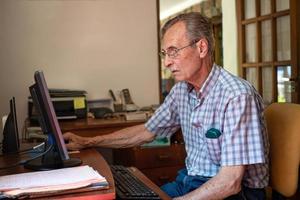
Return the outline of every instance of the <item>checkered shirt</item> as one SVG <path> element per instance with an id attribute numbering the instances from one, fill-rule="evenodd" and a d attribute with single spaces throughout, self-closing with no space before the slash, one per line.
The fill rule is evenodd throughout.
<path id="1" fill-rule="evenodd" d="M 181 127 L 187 154 L 185 162 L 189 175 L 197 175 L 207 177 L 212 177 L 216 175 L 222 166 L 247 165 L 243 181 L 243 185 L 251 188 L 262 188 L 268 185 L 269 174 L 268 171 L 268 163 L 269 145 L 263 112 L 264 107 L 262 99 L 253 87 L 246 81 L 231 74 L 215 64 L 199 92 L 197 93 L 190 84 L 183 82 L 176 83 L 163 103 L 145 125 L 148 130 L 156 135 L 169 137 Z M 205 137 L 206 132 L 212 128 L 219 130 L 220 136 L 216 138 Z"/>

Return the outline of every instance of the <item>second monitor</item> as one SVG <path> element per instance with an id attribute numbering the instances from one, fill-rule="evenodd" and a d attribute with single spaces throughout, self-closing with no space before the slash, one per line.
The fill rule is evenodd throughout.
<path id="1" fill-rule="evenodd" d="M 10 112 L 6 120 L 3 131 L 2 151 L 3 154 L 11 153 L 15 153 L 19 151 L 19 137 L 17 120 L 17 116 L 15 102 L 15 98 L 13 97 L 10 101 Z"/>

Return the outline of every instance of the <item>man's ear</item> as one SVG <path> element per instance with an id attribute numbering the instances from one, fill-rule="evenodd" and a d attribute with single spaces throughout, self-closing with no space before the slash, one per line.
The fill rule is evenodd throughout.
<path id="1" fill-rule="evenodd" d="M 204 38 L 202 39 L 200 39 L 196 44 L 200 57 L 201 58 L 207 57 L 206 56 L 208 53 L 208 43 L 206 39 Z"/>

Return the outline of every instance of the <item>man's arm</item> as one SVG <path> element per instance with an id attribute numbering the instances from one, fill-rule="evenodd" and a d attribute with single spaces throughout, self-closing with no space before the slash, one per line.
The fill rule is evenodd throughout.
<path id="1" fill-rule="evenodd" d="M 69 150 L 77 150 L 90 147 L 100 147 L 119 148 L 123 148 L 136 146 L 144 143 L 152 141 L 154 139 L 155 135 L 147 130 L 144 125 L 144 124 L 140 125 L 139 125 L 123 129 L 110 134 L 93 137 L 81 137 L 69 132 L 68 132 L 63 135 L 64 139 L 68 141 L 66 145 Z"/>
<path id="2" fill-rule="evenodd" d="M 241 190 L 241 186 L 242 180 L 246 166 L 242 165 L 238 166 L 226 166 L 221 168 L 219 172 L 216 176 L 212 178 L 200 187 L 197 189 L 181 197 L 176 198 L 173 200 L 212 200 L 223 199 L 232 195 L 236 194 Z"/>

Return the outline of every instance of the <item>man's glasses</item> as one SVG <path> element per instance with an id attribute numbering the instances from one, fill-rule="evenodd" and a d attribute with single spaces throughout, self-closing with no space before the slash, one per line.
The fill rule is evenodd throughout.
<path id="1" fill-rule="evenodd" d="M 183 47 L 179 48 L 173 47 L 171 47 L 166 50 L 160 50 L 162 51 L 158 54 L 160 55 L 162 59 L 166 59 L 165 58 L 167 55 L 168 57 L 173 59 L 177 57 L 179 52 L 180 51 L 188 47 L 193 45 L 199 41 L 200 40 L 195 40 L 193 41 L 187 45 Z"/>

